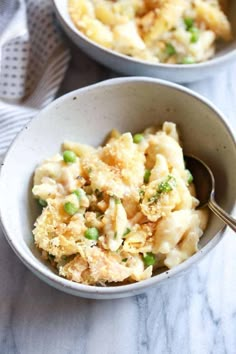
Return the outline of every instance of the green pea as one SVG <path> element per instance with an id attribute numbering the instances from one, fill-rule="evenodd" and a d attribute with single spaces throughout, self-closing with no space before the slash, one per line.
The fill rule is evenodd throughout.
<path id="1" fill-rule="evenodd" d="M 149 252 L 147 253 L 145 253 L 147 254 L 143 256 L 143 261 L 146 266 L 150 266 L 155 264 L 156 258 L 155 260 L 155 255 L 153 253 Z"/>
<path id="2" fill-rule="evenodd" d="M 193 58 L 189 57 L 184 57 L 182 61 L 182 64 L 194 64 L 195 62 Z"/>
<path id="3" fill-rule="evenodd" d="M 193 176 L 189 170 L 187 170 L 187 180 L 188 184 L 191 184 L 193 181 Z"/>
<path id="4" fill-rule="evenodd" d="M 151 172 L 149 169 L 146 169 L 144 175 L 144 183 L 148 183 L 150 178 Z"/>
<path id="5" fill-rule="evenodd" d="M 46 207 L 48 204 L 46 200 L 39 198 L 38 201 L 39 205 L 43 207 Z"/>
<path id="6" fill-rule="evenodd" d="M 73 195 L 74 193 L 78 198 L 79 200 L 86 195 L 85 191 L 83 189 L 79 188 L 77 190 L 73 191 Z"/>
<path id="7" fill-rule="evenodd" d="M 176 50 L 174 46 L 170 43 L 167 43 L 166 46 L 166 50 L 165 48 L 166 54 L 168 54 L 170 56 L 174 55 L 175 53 L 176 55 Z"/>
<path id="8" fill-rule="evenodd" d="M 85 237 L 90 240 L 97 240 L 99 236 L 99 232 L 97 228 L 93 227 L 89 228 L 85 231 Z"/>
<path id="9" fill-rule="evenodd" d="M 78 207 L 73 204 L 74 203 L 68 202 L 64 204 L 64 209 L 66 213 L 72 216 L 73 215 L 78 212 Z"/>
<path id="10" fill-rule="evenodd" d="M 193 27 L 189 30 L 191 33 L 192 34 L 190 39 L 191 43 L 196 43 L 199 39 L 199 29 L 195 27 Z"/>
<path id="11" fill-rule="evenodd" d="M 124 258 L 123 260 L 122 258 L 122 262 L 127 262 L 128 258 Z"/>
<path id="12" fill-rule="evenodd" d="M 188 30 L 192 27 L 193 27 L 194 21 L 192 18 L 185 18 L 184 21 L 187 31 Z"/>
<path id="13" fill-rule="evenodd" d="M 63 154 L 63 158 L 66 163 L 74 163 L 76 160 L 76 155 L 73 151 L 67 150 L 65 150 Z"/>
<path id="14" fill-rule="evenodd" d="M 133 137 L 133 142 L 136 144 L 138 144 L 143 141 L 144 137 L 142 134 L 135 134 Z"/>

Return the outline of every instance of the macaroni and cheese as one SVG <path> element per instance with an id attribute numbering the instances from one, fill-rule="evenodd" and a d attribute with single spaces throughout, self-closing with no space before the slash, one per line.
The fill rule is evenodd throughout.
<path id="1" fill-rule="evenodd" d="M 37 218 L 33 232 L 36 246 L 40 249 L 44 258 L 49 260 L 58 269 L 59 275 L 76 282 L 93 285 L 105 285 L 109 283 L 141 281 L 150 277 L 160 268 L 172 268 L 192 256 L 198 249 L 198 243 L 207 223 L 207 211 L 202 209 L 196 210 L 199 202 L 195 194 L 193 179 L 190 171 L 186 169 L 176 125 L 170 122 L 165 122 L 160 130 L 150 127 L 141 134 L 121 133 L 115 130 L 112 131 L 106 144 L 102 147 L 95 148 L 91 146 L 69 141 L 63 143 L 63 154 L 58 154 L 44 161 L 35 171 L 34 178 L 33 194 L 43 208 L 41 215 Z"/>
<path id="2" fill-rule="evenodd" d="M 123 54 L 154 63 L 185 64 L 190 64 L 204 61 L 212 57 L 215 51 L 215 44 L 217 39 L 230 40 L 232 36 L 230 24 L 223 10 L 226 6 L 226 1 L 210 0 L 94 0 L 68 0 L 68 10 L 72 20 L 76 27 L 90 39 L 103 46 Z"/>

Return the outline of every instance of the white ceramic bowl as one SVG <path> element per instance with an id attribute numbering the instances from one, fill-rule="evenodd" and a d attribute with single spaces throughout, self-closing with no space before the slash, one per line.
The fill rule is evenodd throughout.
<path id="1" fill-rule="evenodd" d="M 189 269 L 219 242 L 223 235 L 222 224 L 216 217 L 212 217 L 205 233 L 200 242 L 200 251 L 182 264 L 173 269 L 144 281 L 128 285 L 112 287 L 97 287 L 78 284 L 59 277 L 53 269 L 41 259 L 40 254 L 34 246 L 31 229 L 35 220 L 40 211 L 31 193 L 32 183 L 32 177 L 35 167 L 44 159 L 60 151 L 61 144 L 65 139 L 69 139 L 96 146 L 102 142 L 105 136 L 113 127 L 123 132 L 127 131 L 138 132 L 151 125 L 159 124 L 166 120 L 173 121 L 177 123 L 186 152 L 191 153 L 206 161 L 212 169 L 216 178 L 216 192 L 218 203 L 230 213 L 233 209 L 236 192 L 235 176 L 236 172 L 236 144 L 223 115 L 207 101 L 189 90 L 177 85 L 154 79 L 142 78 L 124 78 L 110 80 L 69 93 L 53 102 L 25 127 L 13 143 L 8 152 L 2 167 L 0 177 L 0 217 L 8 242 L 24 264 L 38 276 L 52 286 L 69 293 L 80 296 L 99 299 L 124 297 L 139 293 L 149 286 L 160 284 L 183 273 Z"/>
<path id="2" fill-rule="evenodd" d="M 53 0 L 55 12 L 59 22 L 66 33 L 77 46 L 81 48 L 84 52 L 97 61 L 115 71 L 128 75 L 140 75 L 152 77 L 168 80 L 173 82 L 186 83 L 204 79 L 217 73 L 232 61 L 236 59 L 236 0 L 230 0 L 229 18 L 233 28 L 234 37 L 234 41 L 230 43 L 226 43 L 219 48 L 215 57 L 210 60 L 203 63 L 187 65 L 152 64 L 147 62 L 129 57 L 107 49 L 97 44 L 89 39 L 81 32 L 76 28 L 69 15 L 67 8 L 68 0 Z"/>

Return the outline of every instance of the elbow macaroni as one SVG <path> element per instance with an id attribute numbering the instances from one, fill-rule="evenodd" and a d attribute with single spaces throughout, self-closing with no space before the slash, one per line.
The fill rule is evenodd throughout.
<path id="1" fill-rule="evenodd" d="M 46 160 L 36 169 L 34 176 L 33 196 L 38 199 L 43 199 L 44 205 L 41 215 L 37 218 L 33 232 L 36 246 L 40 249 L 44 258 L 49 260 L 58 269 L 59 275 L 76 282 L 93 285 L 100 284 L 140 281 L 151 277 L 157 268 L 172 268 L 185 260 L 197 252 L 199 239 L 202 235 L 207 223 L 207 210 L 196 210 L 197 202 L 193 183 L 189 178 L 190 173 L 186 169 L 175 123 L 165 122 L 158 132 L 153 128 L 146 129 L 137 143 L 130 133 L 121 134 L 114 129 L 105 146 L 96 148 L 73 142 L 65 142 L 62 149 L 73 151 L 76 155 L 74 162 L 66 163 L 60 153 Z"/>
<path id="2" fill-rule="evenodd" d="M 72 20 L 77 28 L 93 41 L 107 48 L 129 56 L 155 63 L 161 62 L 172 64 L 182 64 L 205 61 L 213 56 L 215 52 L 215 44 L 216 40 L 221 39 L 228 41 L 232 39 L 232 33 L 230 24 L 224 12 L 226 9 L 226 3 L 218 0 L 115 0 L 68 0 L 68 10 Z"/>

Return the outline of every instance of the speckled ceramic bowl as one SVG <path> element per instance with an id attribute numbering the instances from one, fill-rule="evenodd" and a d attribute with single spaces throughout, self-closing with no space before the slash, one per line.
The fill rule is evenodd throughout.
<path id="1" fill-rule="evenodd" d="M 116 128 L 122 132 L 129 131 L 138 132 L 151 125 L 157 125 L 167 120 L 176 122 L 180 131 L 185 151 L 198 156 L 209 164 L 216 176 L 216 190 L 217 200 L 222 207 L 230 213 L 234 206 L 236 191 L 235 177 L 236 173 L 236 148 L 235 141 L 223 115 L 217 109 L 204 99 L 189 90 L 177 85 L 154 79 L 142 78 L 124 78 L 107 81 L 69 93 L 53 102 L 47 107 L 27 126 L 23 130 L 14 141 L 8 152 L 2 167 L 0 177 L 0 217 L 6 237 L 10 245 L 23 263 L 45 282 L 59 289 L 71 294 L 90 298 L 105 299 L 130 296 L 144 291 L 147 287 L 160 284 L 174 278 L 188 270 L 214 247 L 223 236 L 222 224 L 216 217 L 212 217 L 205 233 L 200 242 L 200 251 L 182 264 L 167 272 L 154 276 L 150 279 L 138 283 L 113 287 L 97 287 L 78 284 L 59 277 L 53 268 L 43 261 L 34 245 L 32 234 L 33 223 L 40 212 L 31 194 L 32 182 L 32 177 L 35 167 L 44 159 L 58 152 L 63 141 L 69 139 L 97 146 L 103 141 L 104 137 L 112 128 Z"/>
<path id="2" fill-rule="evenodd" d="M 115 71 L 128 75 L 141 75 L 168 80 L 173 82 L 186 83 L 204 79 L 205 78 L 216 74 L 232 61 L 236 59 L 236 0 L 229 0 L 229 7 L 228 16 L 232 26 L 234 35 L 234 39 L 232 42 L 222 44 L 218 49 L 215 57 L 210 60 L 203 63 L 187 65 L 151 64 L 147 62 L 123 55 L 105 48 L 88 39 L 83 33 L 76 28 L 69 15 L 67 7 L 68 0 L 53 0 L 55 12 L 59 22 L 66 33 L 74 43 L 93 59 Z"/>

